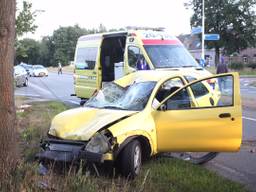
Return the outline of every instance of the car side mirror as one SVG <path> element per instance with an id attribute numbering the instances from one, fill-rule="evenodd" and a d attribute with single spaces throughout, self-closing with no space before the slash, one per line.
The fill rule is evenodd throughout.
<path id="1" fill-rule="evenodd" d="M 162 111 L 166 111 L 167 109 L 166 105 L 164 104 L 160 105 L 160 106 L 158 110 Z"/>

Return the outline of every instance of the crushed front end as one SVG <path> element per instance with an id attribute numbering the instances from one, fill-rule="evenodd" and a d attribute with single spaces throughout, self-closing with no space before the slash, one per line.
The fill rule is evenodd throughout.
<path id="1" fill-rule="evenodd" d="M 45 140 L 41 142 L 42 151 L 37 154 L 36 157 L 40 161 L 51 161 L 55 162 L 74 163 L 79 162 L 84 159 L 87 162 L 94 162 L 103 163 L 104 161 L 113 160 L 112 149 L 113 141 L 109 139 L 104 133 L 100 132 L 96 133 L 89 141 L 81 141 L 67 140 L 56 138 L 50 138 Z"/>

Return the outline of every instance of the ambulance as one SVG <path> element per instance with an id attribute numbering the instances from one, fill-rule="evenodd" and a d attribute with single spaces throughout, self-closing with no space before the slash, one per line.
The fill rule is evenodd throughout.
<path id="1" fill-rule="evenodd" d="M 136 28 L 125 31 L 113 32 L 98 34 L 86 35 L 79 38 L 77 43 L 74 61 L 75 68 L 74 71 L 74 82 L 75 96 L 81 98 L 81 104 L 87 99 L 104 86 L 104 83 L 113 81 L 138 70 L 168 70 L 182 72 L 182 71 L 191 73 L 191 78 L 197 79 L 211 75 L 211 74 L 200 66 L 190 54 L 181 42 L 174 36 L 168 34 L 160 29 L 147 28 L 140 29 Z"/>

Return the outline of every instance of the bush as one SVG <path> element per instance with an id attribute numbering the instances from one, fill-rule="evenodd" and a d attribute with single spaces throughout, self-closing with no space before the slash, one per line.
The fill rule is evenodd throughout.
<path id="1" fill-rule="evenodd" d="M 256 62 L 254 63 L 250 63 L 246 66 L 253 69 L 256 69 Z"/>
<path id="2" fill-rule="evenodd" d="M 244 64 L 243 63 L 235 62 L 236 63 L 231 63 L 229 66 L 230 69 L 237 70 L 242 70 L 244 68 Z"/>

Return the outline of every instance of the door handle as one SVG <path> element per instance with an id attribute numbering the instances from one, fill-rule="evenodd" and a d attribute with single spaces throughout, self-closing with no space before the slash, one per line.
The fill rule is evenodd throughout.
<path id="1" fill-rule="evenodd" d="M 231 114 L 229 113 L 221 113 L 223 114 L 219 114 L 219 118 L 230 118 L 231 116 Z"/>

